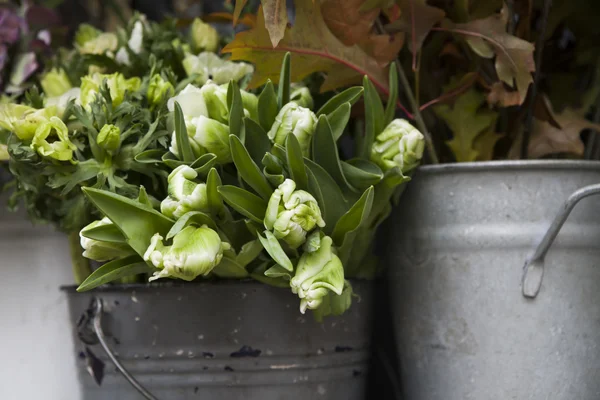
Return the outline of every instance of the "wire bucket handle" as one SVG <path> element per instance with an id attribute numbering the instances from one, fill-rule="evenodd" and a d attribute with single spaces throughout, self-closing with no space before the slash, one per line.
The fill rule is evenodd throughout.
<path id="1" fill-rule="evenodd" d="M 533 299 L 537 296 L 541 287 L 544 272 L 545 256 L 549 249 L 569 215 L 578 202 L 586 197 L 600 193 L 600 183 L 583 187 L 571 194 L 561 207 L 532 256 L 525 262 L 522 283 L 522 293 L 524 297 Z"/>
<path id="2" fill-rule="evenodd" d="M 111 361 L 125 378 L 145 399 L 152 400 L 159 400 L 153 395 L 136 380 L 119 361 L 114 353 L 107 344 L 107 340 L 102 328 L 103 303 L 100 298 L 94 297 L 89 307 L 80 320 L 78 328 L 78 335 L 81 341 L 86 344 L 91 345 L 99 343 Z M 95 380 L 99 383 L 98 379 Z"/>

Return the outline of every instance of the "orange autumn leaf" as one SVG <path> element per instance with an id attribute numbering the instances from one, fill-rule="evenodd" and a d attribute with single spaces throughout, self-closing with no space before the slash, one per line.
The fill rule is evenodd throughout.
<path id="1" fill-rule="evenodd" d="M 262 8 L 265 20 L 265 26 L 269 34 L 273 47 L 277 46 L 280 41 L 284 36 L 288 21 L 286 2 L 286 0 L 261 0 Z"/>
<path id="2" fill-rule="evenodd" d="M 505 107 L 519 105 L 521 102 L 519 93 L 516 91 L 511 91 L 506 89 L 503 82 L 496 82 L 491 85 L 490 91 L 487 96 L 487 103 L 493 106 L 498 105 Z"/>
<path id="3" fill-rule="evenodd" d="M 324 72 L 329 74 L 320 90 L 325 91 L 358 82 L 365 74 L 383 92 L 388 93 L 388 69 L 381 66 L 357 45 L 345 46 L 326 26 L 319 7 L 314 6 L 311 0 L 295 0 L 296 14 L 294 26 L 287 29 L 277 48 L 272 46 L 262 10 L 258 12 L 256 27 L 248 31 L 238 33 L 232 41 L 223 49 L 223 53 L 231 53 L 231 60 L 241 60 L 254 63 L 257 67 L 249 86 L 254 87 L 262 85 L 269 79 L 278 83 L 282 60 L 286 52 L 291 52 L 291 79 L 298 82 L 313 72 Z"/>
<path id="4" fill-rule="evenodd" d="M 376 8 L 366 11 L 360 10 L 365 0 L 327 0 L 322 3 L 321 10 L 323 18 L 327 26 L 330 30 L 344 45 L 349 46 L 357 44 L 368 54 L 375 58 L 377 62 L 384 66 L 387 65 L 396 58 L 404 43 L 404 33 L 388 34 L 377 34 L 373 32 L 374 23 L 380 12 L 380 8 Z"/>
<path id="5" fill-rule="evenodd" d="M 235 5 L 233 15 L 233 25 L 236 26 L 240 16 L 243 9 L 247 2 L 247 0 L 235 0 Z"/>

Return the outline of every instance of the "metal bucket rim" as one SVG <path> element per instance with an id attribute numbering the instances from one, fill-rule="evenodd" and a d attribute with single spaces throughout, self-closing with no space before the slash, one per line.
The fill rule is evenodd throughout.
<path id="1" fill-rule="evenodd" d="M 495 161 L 469 162 L 453 163 L 433 164 L 421 166 L 417 170 L 419 174 L 435 174 L 451 172 L 478 172 L 482 171 L 497 172 L 508 170 L 600 170 L 600 161 L 592 160 L 499 160 Z"/>
<path id="2" fill-rule="evenodd" d="M 270 285 L 251 279 L 216 279 L 209 281 L 203 281 L 189 282 L 172 280 L 174 281 L 145 283 L 125 284 L 114 284 L 98 287 L 88 292 L 91 293 L 96 293 L 125 292 L 133 290 L 140 291 L 150 291 L 158 289 L 165 289 L 188 288 L 192 287 L 201 288 L 206 288 L 229 285 L 252 287 L 265 287 L 284 290 L 289 290 L 289 288 L 281 288 Z M 79 285 L 62 285 L 58 288 L 63 292 L 69 293 L 79 293 L 75 290 Z M 349 278 L 350 284 L 357 284 L 361 282 L 370 282 L 374 284 L 378 279 L 371 279 Z"/>

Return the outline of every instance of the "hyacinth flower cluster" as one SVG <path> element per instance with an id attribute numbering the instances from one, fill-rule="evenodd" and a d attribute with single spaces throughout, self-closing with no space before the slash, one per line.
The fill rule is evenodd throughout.
<path id="1" fill-rule="evenodd" d="M 234 78 L 226 84 L 208 79 L 181 87 L 167 101 L 171 125 L 167 144 L 161 148 L 143 150 L 134 159 L 166 172 L 167 192 L 157 205 L 141 185 L 136 199 L 89 185 L 81 189 L 103 217 L 80 232 L 86 256 L 105 263 L 80 285 L 79 290 L 88 290 L 111 281 L 141 274 L 151 281 L 168 278 L 190 281 L 201 279 L 254 279 L 269 285 L 286 288 L 298 297 L 300 311 L 312 310 L 318 319 L 331 314 L 340 315 L 352 304 L 351 278 L 372 276 L 369 258 L 371 242 L 377 227 L 389 213 L 392 199 L 409 179 L 423 155 L 423 136 L 406 121 L 394 119 L 394 101 L 385 109 L 373 85 L 365 78 L 363 86 L 350 88 L 334 96 L 316 111 L 309 91 L 289 84 L 290 64 L 289 54 L 284 57 L 278 89 L 269 81 L 258 95 L 242 90 Z M 365 134 L 358 138 L 355 157 L 341 159 L 337 141 L 346 134 L 351 108 L 362 96 L 366 107 Z M 389 84 L 398 86 L 393 67 Z"/>
<path id="2" fill-rule="evenodd" d="M 227 82 L 240 80 L 253 71 L 252 65 L 224 60 L 213 53 L 219 46 L 219 38 L 214 28 L 198 19 L 191 26 L 187 33 L 177 30 L 175 21 L 166 21 L 160 24 L 147 21 L 142 15 L 136 15 L 126 27 L 115 33 L 100 31 L 88 25 L 79 26 L 72 49 L 62 49 L 35 78 L 35 84 L 21 96 L 0 103 L 0 156 L 4 154 L 13 179 L 8 185 L 12 190 L 10 206 L 24 205 L 34 221 L 49 222 L 70 235 L 72 247 L 79 246 L 79 232 L 99 215 L 81 191 L 81 186 L 106 190 L 130 198 L 137 198 L 140 186 L 147 188 L 149 201 L 157 205 L 167 194 L 170 161 L 159 164 L 142 156 L 151 152 L 165 154 L 171 144 L 173 127 L 172 99 L 176 92 L 183 97 L 188 83 L 205 82 L 200 75 L 192 71 L 186 72 L 184 61 L 190 57 L 204 57 L 211 61 L 204 64 L 199 60 L 195 67 Z M 91 271 L 88 261 L 80 256 L 73 259 L 76 278 L 80 283 Z M 188 119 L 190 129 L 198 123 Z M 123 253 L 116 251 L 107 261 Z M 86 251 L 87 255 L 96 255 L 95 251 Z M 181 105 L 190 104 L 181 98 Z M 224 89 L 215 83 L 220 93 Z M 205 85 L 204 94 L 211 85 Z M 178 162 L 174 154 L 172 163 Z"/>

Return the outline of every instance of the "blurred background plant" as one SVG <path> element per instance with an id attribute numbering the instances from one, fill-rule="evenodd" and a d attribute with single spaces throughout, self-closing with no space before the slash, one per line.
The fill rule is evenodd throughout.
<path id="1" fill-rule="evenodd" d="M 291 51 L 295 81 L 316 73 L 325 79 L 320 91 L 329 91 L 356 82 L 366 73 L 386 97 L 387 71 L 391 62 L 397 59 L 401 66 L 398 108 L 429 137 L 429 162 L 453 162 L 537 158 L 600 158 L 600 144 L 593 130 L 598 130 L 600 81 L 600 42 L 596 22 L 600 12 L 600 3 L 581 0 L 472 0 L 460 1 L 438 0 L 326 0 L 320 1 L 294 0 L 294 14 L 281 12 L 284 0 L 262 0 L 262 11 L 252 9 L 257 15 L 257 22 L 249 32 L 239 33 L 226 50 L 233 58 L 262 64 L 250 85 L 259 85 L 268 78 L 276 81 L 275 69 L 268 66 L 281 59 L 282 51 Z M 251 9 L 249 1 L 237 0 L 233 19 Z M 537 93 L 532 92 L 534 78 L 539 80 Z"/>

